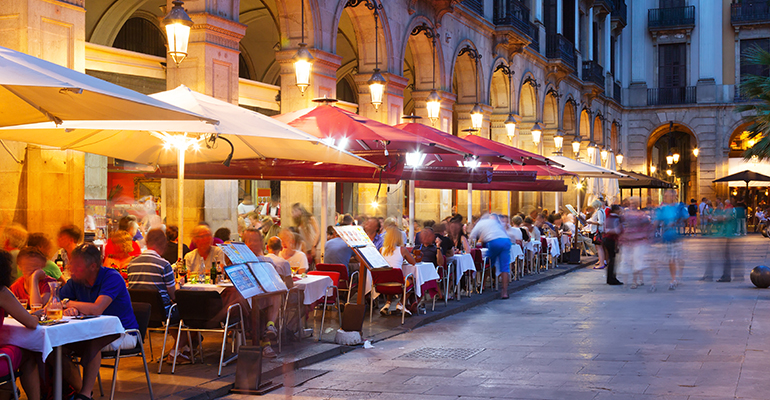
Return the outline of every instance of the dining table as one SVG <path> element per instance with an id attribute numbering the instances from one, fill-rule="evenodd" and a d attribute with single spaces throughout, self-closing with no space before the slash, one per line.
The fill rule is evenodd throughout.
<path id="1" fill-rule="evenodd" d="M 456 298 L 457 300 L 461 300 L 461 291 L 460 284 L 462 276 L 467 272 L 471 271 L 471 276 L 475 276 L 476 272 L 475 264 L 472 256 L 468 253 L 457 253 L 452 256 L 447 258 L 448 264 L 454 266 L 455 272 Z"/>
<path id="2" fill-rule="evenodd" d="M 0 331 L 0 345 L 13 345 L 34 352 L 41 353 L 44 361 L 53 353 L 55 357 L 54 380 L 54 400 L 62 400 L 62 346 L 73 343 L 111 336 L 116 339 L 125 331 L 118 317 L 102 315 L 103 316 L 88 316 L 83 319 L 75 317 L 63 317 L 60 323 L 52 325 L 40 325 L 35 329 L 28 329 L 11 317 L 6 317 L 3 322 L 3 327 Z"/>

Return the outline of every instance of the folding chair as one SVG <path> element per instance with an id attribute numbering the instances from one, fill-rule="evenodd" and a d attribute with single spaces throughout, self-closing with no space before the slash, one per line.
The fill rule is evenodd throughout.
<path id="1" fill-rule="evenodd" d="M 110 400 L 114 399 L 117 381 L 117 375 L 120 359 L 132 357 L 142 357 L 150 400 L 154 399 L 146 357 L 144 350 L 143 343 L 144 339 L 147 334 L 148 325 L 151 313 L 151 305 L 147 303 L 136 302 L 132 302 L 132 306 L 139 328 L 126 330 L 124 334 L 133 334 L 138 336 L 136 345 L 133 349 L 110 351 L 102 351 L 101 356 L 103 360 L 113 359 L 115 363 L 111 366 L 107 365 L 102 365 L 102 367 L 112 367 L 113 371 L 112 383 L 110 395 Z M 100 391 L 103 397 L 103 389 L 100 375 L 97 375 Z"/>
<path id="2" fill-rule="evenodd" d="M 14 400 L 19 400 L 18 393 L 18 389 L 16 383 L 16 379 L 17 375 L 14 370 L 11 358 L 8 354 L 0 353 L 0 358 L 4 359 L 8 364 L 9 374 L 0 378 L 0 385 L 3 385 L 7 383 L 11 383 L 13 395 Z"/>
<path id="3" fill-rule="evenodd" d="M 322 319 L 318 336 L 316 341 L 320 341 L 321 336 L 323 333 L 323 327 L 325 318 L 326 308 L 330 306 L 336 307 L 339 319 L 340 327 L 341 325 L 341 316 L 339 294 L 338 286 L 340 278 L 339 273 L 334 271 L 310 271 L 307 275 L 327 276 L 331 278 L 333 284 L 327 286 L 324 292 L 324 297 L 320 304 L 323 306 Z M 332 296 L 329 295 L 329 289 L 332 289 Z M 315 309 L 314 311 L 314 317 L 315 315 Z"/>
<path id="4" fill-rule="evenodd" d="M 162 347 L 161 362 L 162 364 L 168 332 L 171 322 L 171 314 L 176 305 L 172 304 L 167 314 L 159 291 L 150 289 L 128 289 L 132 303 L 145 303 L 149 304 L 151 308 L 147 330 L 147 338 L 149 342 L 149 347 L 151 355 L 151 361 L 155 361 L 152 347 L 151 332 L 164 332 L 164 339 Z"/>
<path id="5" fill-rule="evenodd" d="M 316 270 L 319 271 L 335 272 L 339 273 L 339 277 L 338 290 L 342 292 L 347 292 L 347 302 L 349 303 L 351 293 L 352 289 L 351 285 L 352 281 L 352 277 L 349 277 L 348 268 L 341 264 L 323 264 L 316 264 Z M 357 275 L 357 272 L 354 272 L 354 275 Z"/>
<path id="6" fill-rule="evenodd" d="M 179 340 L 183 331 L 190 332 L 211 332 L 222 333 L 222 343 L 219 362 L 218 376 L 221 376 L 222 367 L 237 359 L 237 353 L 239 345 L 245 342 L 245 330 L 243 313 L 240 304 L 236 303 L 228 305 L 224 321 L 219 317 L 220 312 L 225 308 L 220 294 L 214 291 L 199 291 L 180 289 L 175 294 L 180 317 L 179 328 L 179 334 L 175 343 L 175 354 L 178 354 Z M 233 338 L 233 354 L 228 360 L 224 360 L 227 335 L 229 330 L 235 331 Z M 199 349 L 202 363 L 203 359 L 202 346 L 199 342 Z M 175 371 L 176 358 L 175 356 L 172 367 L 172 375 Z M 237 315 L 231 314 L 237 309 Z"/>

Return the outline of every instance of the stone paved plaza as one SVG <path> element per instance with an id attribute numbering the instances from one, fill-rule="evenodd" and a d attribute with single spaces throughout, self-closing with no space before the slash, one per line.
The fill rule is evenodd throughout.
<path id="1" fill-rule="evenodd" d="M 755 289 L 749 280 L 724 283 L 698 281 L 704 265 L 721 242 L 717 239 L 696 238 L 684 241 L 686 259 L 683 284 L 673 292 L 661 283 L 656 293 L 647 292 L 648 284 L 637 289 L 604 285 L 604 271 L 583 269 L 517 293 L 508 300 L 498 300 L 376 344 L 374 349 L 360 349 L 307 368 L 331 371 L 295 387 L 277 390 L 265 398 L 350 399 L 421 399 L 488 398 L 555 399 L 765 399 L 770 397 L 770 322 L 770 290 Z M 746 238 L 735 239 L 731 245 L 734 266 L 743 266 L 746 274 L 755 265 L 768 263 L 768 239 L 754 235 Z M 661 278 L 669 273 L 661 269 Z"/>

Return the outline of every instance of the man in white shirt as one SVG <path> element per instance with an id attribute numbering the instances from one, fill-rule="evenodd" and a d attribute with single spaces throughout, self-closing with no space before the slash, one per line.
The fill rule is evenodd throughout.
<path id="1" fill-rule="evenodd" d="M 473 243 L 477 239 L 483 242 L 488 249 L 487 255 L 490 260 L 491 265 L 497 265 L 499 274 L 502 276 L 501 295 L 501 299 L 509 299 L 507 290 L 510 277 L 510 254 L 511 242 L 507 234 L 495 214 L 491 214 L 481 218 L 475 225 L 471 231 L 469 240 Z"/>
<path id="2" fill-rule="evenodd" d="M 256 206 L 253 203 L 251 195 L 245 195 L 241 203 L 237 206 L 238 216 L 244 218 L 250 213 L 256 210 Z"/>
<path id="3" fill-rule="evenodd" d="M 208 274 L 213 262 L 216 266 L 217 261 L 223 266 L 225 265 L 224 252 L 220 248 L 213 245 L 213 236 L 209 227 L 205 225 L 197 225 L 192 232 L 193 238 L 193 242 L 196 248 L 188 253 L 184 258 L 186 267 L 188 271 L 188 277 L 193 275 Z"/>

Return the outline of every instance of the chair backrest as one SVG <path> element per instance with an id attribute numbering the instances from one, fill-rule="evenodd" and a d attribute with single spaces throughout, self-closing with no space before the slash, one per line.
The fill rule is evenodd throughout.
<path id="1" fill-rule="evenodd" d="M 483 260 L 482 255 L 481 249 L 479 248 L 472 248 L 470 252 L 475 264 L 477 265 L 477 269 L 480 266 Z"/>
<path id="2" fill-rule="evenodd" d="M 316 270 L 318 271 L 337 272 L 339 275 L 338 284 L 335 285 L 341 289 L 347 289 L 349 285 L 349 280 L 348 269 L 342 264 L 332 264 L 322 263 L 320 264 L 316 264 Z"/>
<path id="3" fill-rule="evenodd" d="M 135 303 L 145 303 L 150 305 L 151 309 L 149 316 L 149 321 L 153 327 L 161 326 L 163 322 L 166 322 L 167 317 L 160 292 L 156 290 L 148 289 L 128 289 L 131 301 Z"/>
<path id="4" fill-rule="evenodd" d="M 325 276 L 329 276 L 331 279 L 334 285 L 335 286 L 339 287 L 340 276 L 340 272 L 330 271 L 311 271 L 307 273 L 308 275 Z"/>
<path id="5" fill-rule="evenodd" d="M 151 304 L 140 302 L 132 302 L 132 306 L 137 324 L 138 324 L 142 342 L 144 342 L 145 337 L 149 322 L 152 308 Z"/>
<path id="6" fill-rule="evenodd" d="M 215 320 L 227 313 L 223 313 L 224 305 L 220 294 L 215 291 L 201 291 L 180 289 L 175 292 L 175 296 L 180 318 L 184 321 L 184 324 L 192 328 L 201 328 L 218 327 L 220 321 Z"/>
<path id="7" fill-rule="evenodd" d="M 395 283 L 404 284 L 404 279 L 403 270 L 396 268 L 391 269 L 372 269 L 371 271 L 373 283 L 375 285 L 389 283 Z"/>

